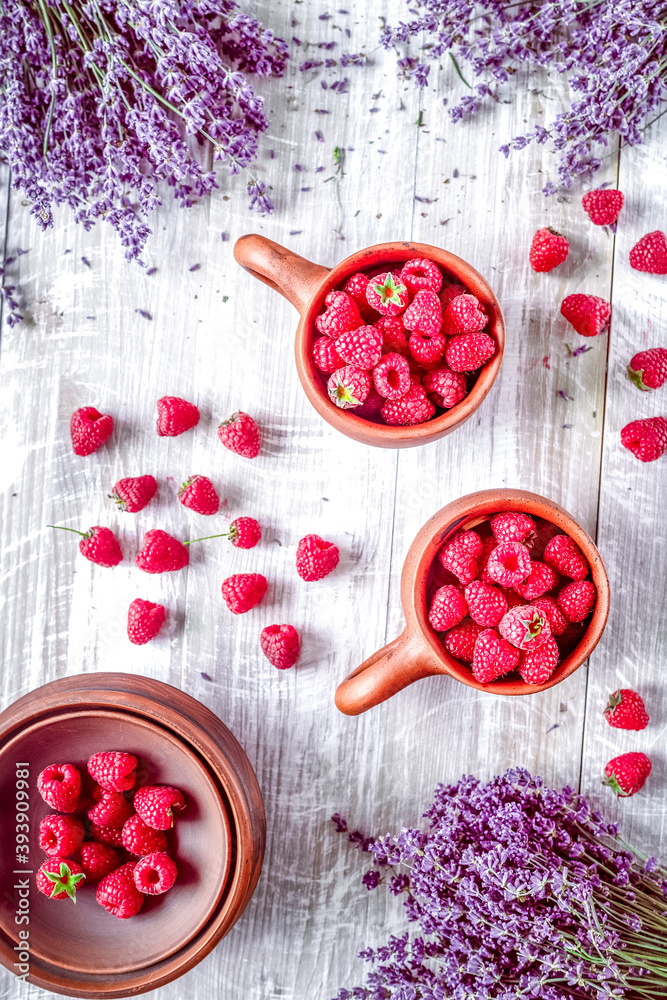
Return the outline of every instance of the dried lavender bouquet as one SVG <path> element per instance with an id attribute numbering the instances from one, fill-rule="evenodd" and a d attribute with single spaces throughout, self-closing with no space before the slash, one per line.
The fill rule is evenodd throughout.
<path id="1" fill-rule="evenodd" d="M 386 945 L 359 953 L 371 966 L 366 985 L 339 992 L 336 1000 L 516 1000 L 521 997 L 548 1000 L 667 997 L 667 871 L 618 840 L 616 825 L 608 823 L 571 789 L 551 790 L 524 769 L 513 769 L 485 784 L 470 775 L 449 786 L 440 785 L 426 815 L 426 829 L 403 829 L 399 835 L 369 840 L 355 830 L 348 838 L 373 854 L 376 866 L 362 878 L 368 890 L 385 882 L 393 894 L 403 897 L 407 920 L 416 925 L 416 932 L 390 938 Z M 344 819 L 334 816 L 339 832 L 348 830 Z"/>
<path id="2" fill-rule="evenodd" d="M 250 165 L 257 155 L 257 135 L 268 127 L 261 97 L 255 94 L 244 73 L 261 77 L 282 75 L 288 47 L 257 21 L 241 12 L 232 0 L 0 0 L 0 156 L 10 163 L 13 185 L 23 192 L 42 228 L 51 226 L 53 205 L 68 204 L 86 229 L 103 217 L 117 230 L 128 258 L 139 257 L 150 231 L 144 219 L 160 202 L 158 183 L 166 179 L 182 205 L 189 205 L 216 187 L 215 172 L 203 169 L 187 146 L 186 134 L 212 142 L 214 158 L 224 161 L 233 175 Z M 263 184 L 251 177 L 247 187 L 251 206 L 267 212 L 272 206 Z"/>

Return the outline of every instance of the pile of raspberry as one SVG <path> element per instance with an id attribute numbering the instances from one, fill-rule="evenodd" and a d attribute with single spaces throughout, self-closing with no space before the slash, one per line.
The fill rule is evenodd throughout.
<path id="1" fill-rule="evenodd" d="M 366 274 L 358 271 L 349 277 L 342 288 L 326 295 L 324 311 L 314 320 L 319 335 L 312 344 L 311 354 L 332 404 L 369 420 L 390 425 L 413 425 L 423 423 L 460 403 L 469 392 L 481 368 L 496 354 L 495 338 L 483 331 L 490 319 L 482 303 L 461 284 L 443 284 L 443 274 L 431 259 L 412 259 L 397 270 Z"/>
<path id="2" fill-rule="evenodd" d="M 470 667 L 476 680 L 484 685 L 516 670 L 527 684 L 541 685 L 547 682 L 560 662 L 580 641 L 596 602 L 597 591 L 590 577 L 588 562 L 575 542 L 550 522 L 521 512 L 499 512 L 473 529 L 461 530 L 443 544 L 432 566 L 428 590 L 429 620 L 449 654 Z"/>
<path id="3" fill-rule="evenodd" d="M 175 814 L 186 807 L 182 792 L 172 786 L 158 785 L 135 787 L 137 759 L 134 755 L 120 751 L 94 753 L 87 762 L 87 776 L 72 764 L 50 765 L 39 774 L 37 785 L 42 798 L 54 811 L 40 820 L 39 845 L 48 857 L 36 873 L 36 884 L 39 891 L 52 900 L 76 899 L 77 892 L 85 885 L 97 883 L 96 900 L 108 912 L 121 919 L 132 917 L 139 912 L 147 895 L 156 897 L 171 889 L 177 879 L 177 867 L 169 853 L 168 831 L 172 828 Z M 82 782 L 92 783 L 89 795 Z"/>

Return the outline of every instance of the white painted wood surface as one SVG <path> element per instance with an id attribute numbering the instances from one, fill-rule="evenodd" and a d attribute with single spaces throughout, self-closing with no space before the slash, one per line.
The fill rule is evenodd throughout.
<path id="1" fill-rule="evenodd" d="M 640 395 L 623 376 L 628 359 L 642 346 L 667 346 L 667 278 L 637 275 L 626 262 L 629 249 L 645 231 L 667 227 L 664 175 L 667 127 L 655 125 L 645 147 L 610 156 L 595 181 L 618 183 L 627 199 L 617 237 L 590 224 L 579 203 L 583 187 L 546 201 L 539 191 L 556 163 L 541 147 L 502 159 L 499 144 L 564 105 L 569 96 L 563 80 L 514 81 L 508 99 L 467 124 L 450 125 L 440 98 L 463 92 L 451 66 L 445 64 L 422 94 L 396 79 L 394 58 L 376 49 L 379 23 L 374 7 L 320 21 L 321 0 L 275 5 L 262 0 L 256 11 L 277 33 L 303 41 L 284 80 L 261 86 L 271 110 L 271 134 L 265 138 L 257 174 L 270 183 L 278 211 L 264 220 L 246 212 L 243 179 L 224 178 L 211 199 L 186 212 L 167 202 L 155 217 L 147 261 L 158 269 L 152 277 L 124 261 L 116 237 L 102 226 L 87 235 L 62 212 L 53 231 L 42 236 L 14 191 L 9 197 L 6 250 L 30 249 L 14 266 L 26 303 L 26 323 L 2 330 L 1 374 L 2 708 L 45 681 L 82 671 L 127 669 L 180 685 L 219 714 L 241 740 L 259 777 L 268 816 L 268 842 L 263 877 L 243 918 L 209 958 L 186 977 L 159 991 L 160 1000 L 220 996 L 228 1000 L 326 1000 L 364 975 L 355 953 L 403 927 L 398 901 L 362 888 L 363 859 L 333 829 L 328 817 L 336 810 L 367 831 L 379 833 L 416 823 L 436 784 L 470 772 L 486 777 L 520 763 L 554 783 L 570 782 L 620 821 L 623 834 L 648 851 L 657 851 L 665 833 L 665 577 L 667 558 L 664 516 L 667 458 L 644 467 L 620 446 L 619 429 L 632 418 L 667 412 L 667 390 Z M 441 678 L 424 680 L 357 720 L 341 716 L 332 703 L 336 685 L 351 669 L 403 628 L 398 593 L 402 560 L 418 527 L 444 503 L 481 487 L 522 486 L 561 502 L 597 540 L 613 585 L 610 624 L 591 662 L 559 687 L 532 697 L 502 700 Z M 277 294 L 240 271 L 232 257 L 233 241 L 249 230 L 263 233 L 316 261 L 330 265 L 358 248 L 386 240 L 409 238 L 440 245 L 469 260 L 495 287 L 506 317 L 508 344 L 501 377 L 477 417 L 452 436 L 429 447 L 395 453 L 358 446 L 321 423 L 301 392 L 291 356 L 296 314 Z M 257 516 L 265 532 L 259 548 L 240 553 L 223 540 L 201 543 L 186 573 L 148 578 L 132 566 L 144 530 L 158 526 L 185 538 L 242 514 Z M 590 342 L 592 350 L 573 360 L 564 345 L 583 343 L 558 314 L 563 296 L 580 290 L 613 298 L 612 332 Z M 599 782 L 606 760 L 630 747 L 650 752 L 655 770 L 641 795 L 617 804 Z M 71 535 L 49 531 L 46 523 L 117 526 L 127 559 L 113 572 L 84 562 Z M 67 424 L 75 407 L 93 404 L 115 415 L 114 441 L 89 459 L 73 458 Z M 295 542 L 311 530 L 340 544 L 342 564 L 323 582 L 305 585 L 294 573 Z M 640 735 L 612 731 L 600 716 L 608 693 L 626 682 L 645 693 L 652 725 Z M 170 610 L 169 632 L 146 647 L 131 647 L 125 636 L 126 607 L 136 595 L 165 602 Z M 216 440 L 216 425 L 238 407 L 253 413 L 264 431 L 262 454 L 252 463 L 228 452 Z M 303 632 L 303 654 L 296 669 L 282 674 L 272 668 L 257 648 L 260 629 L 271 622 L 291 622 Z M 264 571 L 272 584 L 265 603 L 241 618 L 227 613 L 219 594 L 223 577 L 242 570 Z M 150 472 L 160 480 L 159 499 L 137 516 L 117 515 L 105 495 L 118 477 Z M 229 502 L 225 515 L 205 520 L 184 509 L 174 497 L 178 483 L 195 472 L 209 474 Z M 203 418 L 195 431 L 170 440 L 154 434 L 155 400 L 166 393 L 184 396 L 199 405 Z M 535 275 L 526 263 L 532 232 L 548 223 L 569 235 L 571 258 L 554 273 Z M 342 49 L 370 52 L 369 67 L 298 72 L 297 65 L 331 39 Z M 1 972 L 0 995 L 8 1000 L 44 995 Z M 320 84 L 349 77 L 349 93 L 338 96 Z M 333 147 L 345 147 L 344 175 L 334 175 Z M 402 5 L 392 0 L 384 14 L 395 23 Z M 7 177 L 2 177 L 0 214 L 7 199 Z"/>

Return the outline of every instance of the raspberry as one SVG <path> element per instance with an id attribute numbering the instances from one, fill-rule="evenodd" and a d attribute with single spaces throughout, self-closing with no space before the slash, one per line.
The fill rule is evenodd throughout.
<path id="1" fill-rule="evenodd" d="M 397 276 L 390 272 L 385 272 L 370 279 L 366 291 L 367 302 L 373 309 L 385 316 L 395 316 L 404 310 L 408 304 L 409 298 L 408 289 Z"/>
<path id="2" fill-rule="evenodd" d="M 218 428 L 218 436 L 223 445 L 230 450 L 246 458 L 255 458 L 260 452 L 260 432 L 258 426 L 251 416 L 242 411 L 236 411 L 231 417 L 221 423 Z"/>
<path id="3" fill-rule="evenodd" d="M 102 415 L 95 407 L 82 407 L 73 413 L 70 422 L 70 431 L 73 449 L 75 454 L 81 456 L 86 456 L 93 453 L 109 438 L 113 431 L 113 418 L 108 415 Z"/>
<path id="4" fill-rule="evenodd" d="M 117 482 L 113 488 L 111 496 L 120 510 L 130 513 L 141 511 L 150 501 L 157 491 L 157 482 L 151 474 L 143 476 L 123 478 Z"/>
<path id="5" fill-rule="evenodd" d="M 335 569 L 339 561 L 339 548 L 333 543 L 326 541 L 316 534 L 310 534 L 303 537 L 298 543 L 296 553 L 296 569 L 299 576 L 304 580 L 308 582 L 316 581 L 323 578 Z"/>
<path id="6" fill-rule="evenodd" d="M 527 548 L 522 543 L 514 541 L 500 542 L 490 554 L 486 566 L 486 573 L 494 582 L 508 588 L 516 587 L 529 577 L 531 570 L 531 559 Z"/>
<path id="7" fill-rule="evenodd" d="M 504 512 L 494 515 L 491 519 L 490 524 L 492 532 L 499 543 L 508 541 L 525 542 L 536 530 L 536 525 L 534 520 L 526 514 L 518 512 Z"/>
<path id="8" fill-rule="evenodd" d="M 434 595 L 431 603 L 428 617 L 431 625 L 436 631 L 447 631 L 460 623 L 468 612 L 466 601 L 461 593 L 455 586 L 446 585 L 439 588 Z"/>
<path id="9" fill-rule="evenodd" d="M 413 358 L 421 367 L 429 369 L 434 368 L 439 365 L 443 357 L 446 347 L 447 341 L 445 337 L 439 334 L 430 336 L 417 332 L 413 332 L 409 338 L 409 347 L 410 353 Z"/>
<path id="10" fill-rule="evenodd" d="M 409 391 L 411 386 L 409 365 L 405 358 L 397 353 L 384 354 L 373 370 L 373 382 L 378 393 L 386 399 L 398 399 Z"/>
<path id="11" fill-rule="evenodd" d="M 136 813 L 127 819 L 122 828 L 122 845 L 130 854 L 142 856 L 167 849 L 168 844 L 166 835 L 162 829 L 154 829 L 146 824 L 140 815 Z"/>
<path id="12" fill-rule="evenodd" d="M 470 294 L 465 286 L 458 284 L 452 284 L 443 288 L 439 296 L 443 313 L 451 301 L 461 295 Z"/>
<path id="13" fill-rule="evenodd" d="M 493 629 L 489 628 L 482 631 L 477 638 L 474 649 L 472 664 L 473 675 L 479 683 L 488 683 L 505 674 L 517 668 L 521 652 L 503 638 Z"/>
<path id="14" fill-rule="evenodd" d="M 425 373 L 423 377 L 423 385 L 427 392 L 437 394 L 437 405 L 447 409 L 453 407 L 467 395 L 467 383 L 465 375 L 460 372 L 455 372 L 445 365 Z"/>
<path id="15" fill-rule="evenodd" d="M 39 891 L 48 897 L 57 900 L 69 898 L 76 902 L 76 892 L 80 885 L 86 878 L 80 865 L 73 861 L 62 857 L 54 856 L 43 863 L 36 874 L 36 885 Z"/>
<path id="16" fill-rule="evenodd" d="M 131 754 L 119 751 L 94 753 L 88 761 L 87 768 L 88 772 L 104 790 L 120 792 L 132 789 L 135 783 L 137 762 L 137 758 Z"/>
<path id="17" fill-rule="evenodd" d="M 97 802 L 88 812 L 88 817 L 91 822 L 99 826 L 121 826 L 133 814 L 133 808 L 130 802 L 119 792 L 105 789 L 98 785 L 93 791 L 93 797 Z"/>
<path id="18" fill-rule="evenodd" d="M 343 367 L 345 363 L 339 356 L 336 350 L 334 341 L 330 337 L 322 336 L 315 340 L 311 349 L 311 355 L 314 363 L 317 368 L 324 373 L 330 373 L 339 368 Z"/>
<path id="19" fill-rule="evenodd" d="M 649 462 L 660 458 L 667 448 L 667 418 L 660 416 L 633 421 L 626 425 L 621 432 L 621 444 L 633 453 L 641 462 Z"/>
<path id="20" fill-rule="evenodd" d="M 157 423 L 157 436 L 177 436 L 197 425 L 200 418 L 199 410 L 195 405 L 183 399 L 177 397 L 165 396 L 157 401 L 158 416 Z"/>
<path id="21" fill-rule="evenodd" d="M 298 632 L 292 625 L 285 624 L 283 625 L 271 625 L 264 628 L 260 636 L 260 644 L 262 651 L 269 661 L 278 669 L 283 670 L 292 667 L 299 658 L 300 650 L 300 638 Z"/>
<path id="22" fill-rule="evenodd" d="M 463 622 L 449 631 L 444 637 L 443 642 L 449 653 L 457 659 L 467 663 L 472 662 L 475 644 L 478 636 L 485 629 L 480 625 L 470 620 Z"/>
<path id="23" fill-rule="evenodd" d="M 233 575 L 223 581 L 222 588 L 222 596 L 229 610 L 235 614 L 243 614 L 255 607 L 263 598 L 268 587 L 268 582 L 263 575 L 256 573 L 250 574 L 239 574 Z"/>
<path id="24" fill-rule="evenodd" d="M 420 383 L 413 383 L 408 392 L 398 400 L 388 400 L 383 406 L 381 410 L 382 417 L 387 424 L 396 426 L 401 425 L 405 426 L 418 424 L 429 420 L 435 415 L 435 408 Z"/>
<path id="25" fill-rule="evenodd" d="M 218 512 L 220 504 L 220 498 L 212 482 L 208 477 L 201 475 L 195 475 L 188 478 L 182 485 L 178 493 L 178 500 L 186 507 L 201 515 L 210 516 Z"/>
<path id="26" fill-rule="evenodd" d="M 611 306 L 605 300 L 599 297 L 585 294 L 573 294 L 568 296 L 563 300 L 560 310 L 565 319 L 572 325 L 577 333 L 585 337 L 593 337 L 605 330 L 609 323 L 611 312 Z"/>
<path id="27" fill-rule="evenodd" d="M 530 264 L 534 271 L 539 272 L 550 271 L 561 263 L 567 258 L 569 250 L 569 243 L 566 238 L 550 227 L 546 227 L 537 231 L 533 238 L 529 255 Z"/>
<path id="28" fill-rule="evenodd" d="M 601 226 L 610 225 L 616 222 L 624 202 L 624 197 L 621 191 L 616 189 L 596 189 L 585 194 L 582 198 L 582 204 L 585 211 L 593 223 Z"/>
<path id="29" fill-rule="evenodd" d="M 537 649 L 532 648 L 521 655 L 521 659 L 518 669 L 523 680 L 527 683 L 533 685 L 540 685 L 545 683 L 553 673 L 558 663 L 560 654 L 558 646 L 554 638 L 549 636 L 543 644 Z"/>
<path id="30" fill-rule="evenodd" d="M 344 363 L 365 370 L 374 368 L 381 358 L 383 337 L 381 331 L 374 326 L 362 326 L 353 331 L 346 332 L 338 337 L 335 341 L 335 350 L 342 359 Z"/>
<path id="31" fill-rule="evenodd" d="M 520 596 L 531 602 L 535 599 L 539 598 L 558 585 L 559 578 L 553 568 L 545 564 L 538 561 L 532 561 L 530 570 L 530 574 L 524 582 L 517 584 L 514 588 Z"/>
<path id="32" fill-rule="evenodd" d="M 508 611 L 516 607 L 523 606 L 528 603 L 521 596 L 517 594 L 515 590 L 510 589 L 500 588 L 507 601 L 508 607 Z"/>
<path id="33" fill-rule="evenodd" d="M 428 336 L 434 336 L 440 332 L 443 321 L 442 311 L 439 298 L 435 292 L 430 290 L 420 290 L 415 294 L 414 298 L 403 314 L 403 322 L 406 329 L 424 334 Z"/>
<path id="34" fill-rule="evenodd" d="M 155 852 L 140 859 L 136 864 L 133 871 L 133 877 L 136 888 L 141 892 L 150 895 L 159 895 L 169 890 L 175 882 L 177 877 L 177 869 L 175 864 L 168 854 L 161 852 Z"/>
<path id="35" fill-rule="evenodd" d="M 561 574 L 575 580 L 585 579 L 589 571 L 588 563 L 578 546 L 568 535 L 560 534 L 554 536 L 545 547 L 543 557 L 544 562 L 552 567 Z"/>
<path id="36" fill-rule="evenodd" d="M 489 318 L 481 304 L 475 296 L 466 293 L 458 296 L 450 302 L 443 314 L 442 327 L 443 334 L 450 336 L 458 334 L 479 332 L 487 325 Z"/>
<path id="37" fill-rule="evenodd" d="M 627 368 L 628 376 L 635 386 L 643 391 L 649 391 L 661 387 L 667 380 L 667 348 L 654 348 L 634 354 Z"/>
<path id="38" fill-rule="evenodd" d="M 318 331 L 324 335 L 335 338 L 346 332 L 353 330 L 361 326 L 363 322 L 357 305 L 352 296 L 343 291 L 332 291 L 325 297 L 325 311 L 315 318 L 315 324 Z"/>
<path id="39" fill-rule="evenodd" d="M 450 540 L 443 545 L 438 553 L 438 558 L 442 566 L 453 574 L 465 585 L 469 584 L 478 574 L 478 563 L 483 551 L 483 546 L 479 535 L 474 530 L 465 530 L 459 532 Z"/>
<path id="40" fill-rule="evenodd" d="M 77 807 L 81 791 L 81 778 L 78 770 L 73 764 L 64 764 L 62 765 L 51 765 L 45 768 L 39 775 L 37 781 L 37 788 L 43 800 L 51 807 L 63 813 L 73 813 Z"/>
<path id="41" fill-rule="evenodd" d="M 174 815 L 185 808 L 185 801 L 180 791 L 172 786 L 161 785 L 143 786 L 137 789 L 134 798 L 134 807 L 137 813 L 147 826 L 156 831 L 163 831 L 172 828 Z"/>
<path id="42" fill-rule="evenodd" d="M 496 348 L 495 341 L 488 334 L 480 333 L 468 333 L 452 337 L 448 340 L 445 353 L 445 357 L 447 364 L 452 370 L 460 372 L 475 371 L 494 355 Z"/>
<path id="43" fill-rule="evenodd" d="M 348 278 L 343 287 L 343 291 L 354 299 L 359 311 L 362 321 L 367 322 L 372 319 L 374 312 L 369 305 L 366 296 L 366 290 L 368 285 L 369 279 L 367 275 L 361 272 L 357 272 Z"/>
<path id="44" fill-rule="evenodd" d="M 99 526 L 94 526 L 83 532 L 70 528 L 66 528 L 55 525 L 46 525 L 61 530 L 65 530 L 82 535 L 79 544 L 79 549 L 82 555 L 90 561 L 105 568 L 113 568 L 122 561 L 123 555 L 118 541 L 110 528 Z"/>
<path id="45" fill-rule="evenodd" d="M 380 413 L 381 409 L 385 402 L 385 398 L 378 393 L 372 386 L 367 396 L 363 403 L 354 410 L 355 416 L 362 417 L 366 419 L 377 417 Z"/>
<path id="46" fill-rule="evenodd" d="M 602 783 L 606 785 L 619 797 L 630 797 L 642 788 L 652 769 L 652 763 L 646 754 L 638 752 L 631 752 L 619 756 L 609 761 L 605 768 L 605 778 Z"/>
<path id="47" fill-rule="evenodd" d="M 507 612 L 500 622 L 498 630 L 503 638 L 522 651 L 538 649 L 549 638 L 551 631 L 548 619 L 541 610 L 531 605 L 516 606 Z"/>
<path id="48" fill-rule="evenodd" d="M 484 626 L 497 626 L 507 611 L 507 601 L 500 590 L 479 580 L 473 580 L 466 587 L 464 593 L 469 615 L 477 623 Z"/>
<path id="49" fill-rule="evenodd" d="M 249 549 L 254 547 L 261 539 L 261 528 L 259 524 L 255 519 L 248 517 L 239 517 L 230 523 L 229 539 L 236 548 Z"/>
<path id="50" fill-rule="evenodd" d="M 562 635 L 568 627 L 568 623 L 562 614 L 554 598 L 542 597 L 532 601 L 532 606 L 540 611 L 547 619 L 549 623 L 551 633 L 557 637 Z"/>
<path id="51" fill-rule="evenodd" d="M 76 853 L 83 842 L 85 831 L 82 821 L 70 816 L 51 814 L 42 819 L 39 828 L 39 846 L 47 855 L 67 858 Z"/>
<path id="52" fill-rule="evenodd" d="M 497 546 L 497 542 L 493 536 L 485 535 L 482 540 L 482 552 L 478 562 L 478 575 L 482 582 L 493 585 L 495 582 L 488 574 L 487 569 L 488 559 Z"/>
<path id="53" fill-rule="evenodd" d="M 127 633 L 130 642 L 136 645 L 145 644 L 157 636 L 166 620 L 166 611 L 164 606 L 142 599 L 138 598 L 132 601 L 128 609 L 128 616 Z"/>
<path id="54" fill-rule="evenodd" d="M 614 692 L 610 697 L 604 714 L 610 726 L 626 730 L 643 730 L 648 724 L 650 720 L 645 708 L 643 700 L 638 693 L 630 689 L 621 689 Z"/>
<path id="55" fill-rule="evenodd" d="M 631 250 L 629 256 L 630 265 L 634 269 L 639 271 L 657 274 L 667 274 L 667 238 L 662 231 L 654 231 L 643 236 Z"/>
<path id="56" fill-rule="evenodd" d="M 416 258 L 405 263 L 400 273 L 400 279 L 407 287 L 412 296 L 422 290 L 429 290 L 435 293 L 440 291 L 443 279 L 440 271 L 433 261 L 423 258 Z"/>
<path id="57" fill-rule="evenodd" d="M 136 887 L 133 876 L 136 862 L 128 862 L 110 873 L 99 882 L 96 895 L 97 902 L 109 912 L 120 919 L 130 918 L 138 913 L 143 903 L 145 896 Z"/>
<path id="58" fill-rule="evenodd" d="M 108 874 L 119 866 L 120 862 L 119 855 L 110 845 L 94 842 L 83 843 L 80 849 L 80 864 L 86 878 L 86 883 L 93 883 L 98 882 Z"/>
<path id="59" fill-rule="evenodd" d="M 106 846 L 122 847 L 122 824 L 111 824 L 103 826 L 93 823 L 90 824 L 90 834 L 96 841 Z"/>
<path id="60" fill-rule="evenodd" d="M 596 599 L 596 589 L 592 581 L 585 580 L 571 582 L 558 593 L 557 600 L 558 606 L 565 618 L 572 623 L 582 622 L 593 609 Z"/>
<path id="61" fill-rule="evenodd" d="M 145 572 L 151 574 L 157 574 L 165 572 L 175 572 L 185 567 L 189 562 L 189 553 L 187 547 L 166 532 L 160 529 L 150 529 L 145 535 L 142 548 L 135 558 L 136 565 Z"/>
<path id="62" fill-rule="evenodd" d="M 407 337 L 404 326 L 402 317 L 383 316 L 376 321 L 375 326 L 383 333 L 383 352 L 388 353 L 398 353 L 405 357 L 409 357 L 410 355 Z"/>
<path id="63" fill-rule="evenodd" d="M 553 537 L 561 530 L 551 522 L 546 521 L 542 519 L 537 519 L 537 529 L 534 536 L 529 541 L 532 559 L 542 560 L 546 546 L 552 537 Z"/>
<path id="64" fill-rule="evenodd" d="M 331 375 L 327 384 L 327 390 L 330 400 L 338 407 L 344 409 L 351 409 L 363 403 L 367 397 L 371 387 L 371 376 L 366 371 L 354 366 L 348 366 L 337 370 Z"/>

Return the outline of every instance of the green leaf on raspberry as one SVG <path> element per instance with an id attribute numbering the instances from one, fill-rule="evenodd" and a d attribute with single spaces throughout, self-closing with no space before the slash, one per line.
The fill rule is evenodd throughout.
<path id="1" fill-rule="evenodd" d="M 54 886 L 51 895 L 52 897 L 64 892 L 76 903 L 76 891 L 78 883 L 85 878 L 85 873 L 73 874 L 70 868 L 66 863 L 62 862 L 59 873 L 45 871 L 44 873 L 49 881 L 53 882 Z"/>
<path id="2" fill-rule="evenodd" d="M 407 290 L 406 286 L 400 282 L 396 282 L 392 273 L 389 271 L 383 283 L 373 283 L 373 290 L 377 293 L 381 300 L 382 304 L 389 302 L 399 306 L 403 305 L 403 298 Z"/>
<path id="3" fill-rule="evenodd" d="M 529 622 L 524 622 L 526 629 L 526 633 L 523 641 L 527 642 L 539 636 L 541 633 L 545 625 L 545 618 L 536 611 L 532 618 Z"/>

